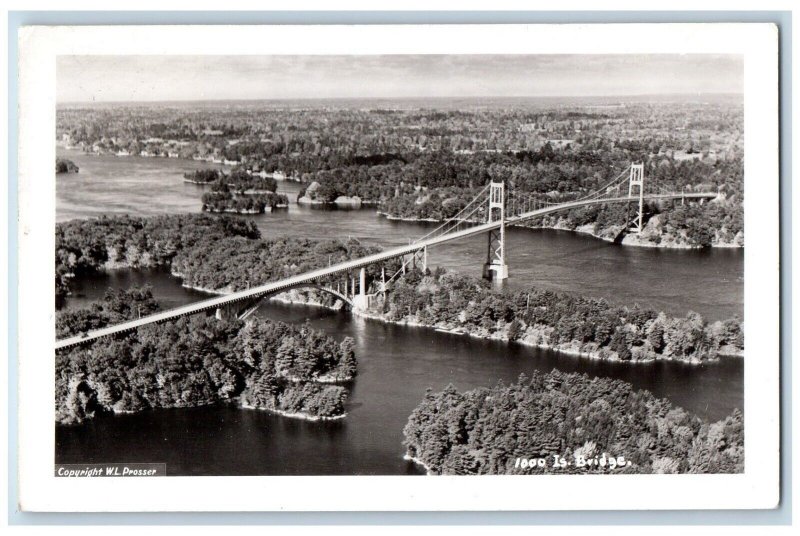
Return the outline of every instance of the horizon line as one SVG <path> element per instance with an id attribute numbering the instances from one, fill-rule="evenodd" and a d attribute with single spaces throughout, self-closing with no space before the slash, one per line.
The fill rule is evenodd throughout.
<path id="1" fill-rule="evenodd" d="M 142 104 L 165 103 L 182 103 L 241 102 L 284 101 L 329 101 L 390 100 L 459 99 L 576 99 L 580 98 L 589 99 L 612 98 L 617 99 L 651 97 L 675 97 L 734 96 L 744 97 L 744 92 L 702 92 L 668 93 L 611 94 L 585 95 L 483 95 L 461 96 L 443 95 L 421 96 L 353 96 L 295 97 L 230 98 L 186 99 L 123 100 L 56 101 L 56 105 L 79 104 Z"/>

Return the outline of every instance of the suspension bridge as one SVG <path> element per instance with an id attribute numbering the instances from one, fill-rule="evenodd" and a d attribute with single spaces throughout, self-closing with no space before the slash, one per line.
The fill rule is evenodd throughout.
<path id="1" fill-rule="evenodd" d="M 644 227 L 644 202 L 703 200 L 717 198 L 717 192 L 680 192 L 658 191 L 645 193 L 644 164 L 632 164 L 606 184 L 585 195 L 549 195 L 520 192 L 513 188 L 507 190 L 504 182 L 490 182 L 463 208 L 432 231 L 408 244 L 250 288 L 157 313 L 56 341 L 56 349 L 66 348 L 148 325 L 204 312 L 214 312 L 218 318 L 244 318 L 256 310 L 263 299 L 297 288 L 312 287 L 330 294 L 356 310 L 366 310 L 376 294 L 384 294 L 394 281 L 405 273 L 409 266 L 427 268 L 429 247 L 485 233 L 488 237 L 487 256 L 483 270 L 484 278 L 500 281 L 507 278 L 505 231 L 507 226 L 519 224 L 531 219 L 587 206 L 618 203 L 634 204 L 636 208 L 633 218 L 625 223 L 630 232 L 641 233 Z M 380 278 L 374 277 L 368 283 L 366 268 L 381 265 Z M 386 263 L 399 260 L 400 267 L 388 278 L 385 270 Z"/>

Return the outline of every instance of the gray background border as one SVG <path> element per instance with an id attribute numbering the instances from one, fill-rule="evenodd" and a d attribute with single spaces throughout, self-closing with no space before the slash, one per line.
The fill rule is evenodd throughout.
<path id="1" fill-rule="evenodd" d="M 468 12 L 446 11 L 417 12 L 413 11 L 320 11 L 304 12 L 286 11 L 270 12 L 248 11 L 229 12 L 197 11 L 9 11 L 8 16 L 8 263 L 8 524 L 13 525 L 201 525 L 390 525 L 649 525 L 653 524 L 736 525 L 787 525 L 792 521 L 791 496 L 791 321 L 792 315 L 791 292 L 791 89 L 792 75 L 791 52 L 792 13 L 787 11 L 579 11 L 478 11 Z M 248 24 L 491 24 L 552 23 L 636 23 L 642 22 L 770 22 L 779 27 L 780 133 L 781 376 L 781 504 L 776 510 L 757 510 L 523 512 L 364 512 L 252 513 L 31 513 L 18 511 L 17 466 L 18 399 L 17 394 L 17 196 L 17 34 L 20 27 L 30 25 L 65 25 Z"/>

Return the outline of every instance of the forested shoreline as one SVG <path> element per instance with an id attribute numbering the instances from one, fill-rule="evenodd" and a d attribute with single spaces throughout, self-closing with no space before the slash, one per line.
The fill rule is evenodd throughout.
<path id="1" fill-rule="evenodd" d="M 367 310 L 353 313 L 376 321 L 428 328 L 458 335 L 508 342 L 546 349 L 582 358 L 627 363 L 646 363 L 662 360 L 698 365 L 727 357 L 744 357 L 744 326 L 738 317 L 708 322 L 700 314 L 690 311 L 683 317 L 672 316 L 662 312 L 637 306 L 618 306 L 601 299 L 531 288 L 514 292 L 495 290 L 486 280 L 440 269 L 426 272 L 408 269 L 405 276 L 394 282 L 384 298 L 380 292 L 374 295 Z M 337 299 L 315 289 L 295 289 L 285 295 L 285 301 L 335 308 Z"/>
<path id="2" fill-rule="evenodd" d="M 742 322 L 736 318 L 708 323 L 699 314 L 690 312 L 682 319 L 644 308 L 615 306 L 602 299 L 575 296 L 533 288 L 516 292 L 498 291 L 482 279 L 443 270 L 425 271 L 409 268 L 405 276 L 395 280 L 385 295 L 376 293 L 365 315 L 382 321 L 435 328 L 449 332 L 525 344 L 594 359 L 633 362 L 677 360 L 689 363 L 702 363 L 726 355 L 742 356 L 744 347 Z M 295 238 L 263 239 L 251 222 L 206 216 L 192 215 L 150 218 L 105 218 L 59 224 L 57 232 L 57 281 L 63 281 L 63 293 L 68 290 L 69 275 L 120 266 L 130 267 L 167 266 L 186 286 L 215 293 L 229 293 L 380 251 L 377 247 L 364 245 L 356 240 L 314 240 Z M 291 300 L 335 306 L 336 299 L 313 289 L 292 291 Z M 367 268 L 367 281 L 373 293 L 380 278 L 380 266 Z M 399 261 L 391 261 L 386 268 L 390 274 L 399 268 Z"/>
<path id="3" fill-rule="evenodd" d="M 498 291 L 482 279 L 439 269 L 432 272 L 409 271 L 404 277 L 397 280 L 385 300 L 377 296 L 367 315 L 380 320 L 411 325 L 425 326 L 453 333 L 520 343 L 593 359 L 633 362 L 644 362 L 658 360 L 677 360 L 690 363 L 699 363 L 715 359 L 723 355 L 744 356 L 743 324 L 736 318 L 708 323 L 698 313 L 688 312 L 685 318 L 672 317 L 662 312 L 642 308 L 614 306 L 604 300 L 532 288 L 515 292 Z"/>
<path id="4" fill-rule="evenodd" d="M 143 268 L 169 265 L 178 253 L 194 247 L 203 248 L 224 238 L 258 239 L 261 235 L 253 222 L 235 218 L 197 214 L 193 215 L 170 215 L 149 217 L 117 216 L 64 222 L 56 224 L 55 266 L 56 300 L 57 306 L 70 291 L 70 278 L 115 268 Z"/>
<path id="5" fill-rule="evenodd" d="M 718 192 L 720 197 L 711 204 L 647 203 L 648 226 L 642 235 L 624 237 L 622 244 L 656 247 L 743 247 L 743 105 L 737 96 L 650 103 L 633 97 L 616 103 L 565 102 L 558 105 L 526 99 L 465 104 L 464 109 L 454 109 L 446 102 L 419 103 L 402 101 L 361 108 L 351 103 L 306 103 L 299 109 L 288 103 L 241 103 L 227 107 L 209 106 L 190 119 L 179 106 L 110 109 L 65 107 L 57 111 L 57 135 L 63 144 L 94 154 L 141 154 L 226 163 L 234 167 L 228 179 L 219 170 L 200 170 L 185 179 L 199 183 L 272 181 L 274 176 L 303 182 L 299 203 L 353 206 L 376 205 L 378 210 L 400 220 L 441 221 L 455 214 L 489 181 L 504 181 L 508 192 L 555 202 L 576 198 L 598 189 L 635 162 L 643 163 L 647 192 Z M 613 241 L 629 223 L 629 207 L 620 205 L 587 208 L 532 221 L 529 225 L 575 230 Z M 223 210 L 251 212 L 258 209 L 229 200 Z M 132 113 L 138 117 L 134 127 L 129 120 Z M 220 200 L 211 207 L 219 211 Z"/>
<path id="6" fill-rule="evenodd" d="M 252 221 L 231 217 L 196 214 L 147 217 L 116 216 L 59 223 L 56 227 L 56 285 L 58 296 L 62 298 L 69 293 L 69 282 L 72 277 L 109 269 L 166 266 L 188 286 L 219 292 L 229 292 L 245 289 L 249 286 L 302 273 L 309 270 L 378 252 L 381 248 L 362 244 L 356 239 L 314 240 L 288 237 L 263 240 Z M 380 267 L 371 267 L 368 272 L 373 279 L 380 273 Z M 389 269 L 396 267 L 397 261 L 388 264 Z"/>
<path id="7" fill-rule="evenodd" d="M 599 187 L 605 179 L 603 169 L 616 163 L 597 158 L 592 153 L 560 152 L 546 146 L 538 151 L 509 154 L 473 155 L 459 166 L 441 164 L 445 155 L 426 155 L 410 162 L 395 160 L 316 173 L 313 180 L 300 190 L 297 200 L 298 204 L 354 207 L 375 206 L 378 213 L 390 219 L 406 221 L 441 222 L 455 215 L 474 198 L 488 180 L 504 180 L 508 194 L 537 197 L 548 202 L 561 202 Z M 649 191 L 667 190 L 677 192 L 711 191 L 719 194 L 718 198 L 705 203 L 675 201 L 649 201 L 644 204 L 645 225 L 641 234 L 626 233 L 635 212 L 634 203 L 590 206 L 533 219 L 517 225 L 529 228 L 546 228 L 576 231 L 609 241 L 619 240 L 624 245 L 673 248 L 744 247 L 742 196 L 742 162 L 673 161 L 666 157 L 654 158 L 645 169 Z M 212 185 L 212 192 L 203 195 L 203 210 L 219 212 L 261 213 L 268 207 L 283 206 L 289 202 L 285 197 L 269 195 L 269 187 L 247 189 L 248 181 L 275 180 L 255 178 L 240 169 L 231 172 L 230 177 L 245 177 L 237 182 L 218 170 L 208 169 L 187 176 L 193 182 Z M 255 190 L 267 197 L 248 199 Z M 435 175 L 437 180 L 414 178 Z"/>
<path id="8" fill-rule="evenodd" d="M 328 336 L 305 325 L 299 327 L 255 317 L 244 321 L 229 321 L 203 315 L 195 315 L 141 328 L 135 331 L 56 352 L 56 422 L 63 424 L 77 424 L 100 413 L 127 413 L 159 408 L 189 407 L 221 403 L 235 403 L 247 408 L 267 410 L 287 416 L 317 420 L 344 418 L 348 389 L 335 384 L 352 380 L 358 371 L 352 338 L 346 338 L 340 343 Z M 87 308 L 56 313 L 57 336 L 64 337 L 159 311 L 149 288 L 106 292 L 105 298 Z"/>
<path id="9" fill-rule="evenodd" d="M 744 469 L 744 438 L 743 415 L 738 409 L 724 419 L 713 423 L 704 422 L 664 399 L 657 399 L 649 391 L 633 389 L 627 382 L 553 370 L 549 373 L 534 373 L 530 379 L 522 375 L 516 383 L 461 392 L 450 386 L 440 393 L 429 392 L 410 416 L 404 430 L 406 456 L 427 468 L 429 474 L 463 475 L 478 474 L 559 474 L 742 473 Z"/>
<path id="10" fill-rule="evenodd" d="M 312 183 L 301 191 L 299 198 L 309 203 L 334 204 L 345 198 L 378 205 L 377 211 L 392 219 L 411 221 L 443 221 L 455 215 L 471 201 L 489 180 L 505 182 L 507 192 L 522 197 L 534 196 L 549 202 L 562 202 L 597 189 L 608 180 L 608 170 L 623 166 L 615 157 L 600 156 L 591 151 L 556 151 L 547 144 L 539 150 L 462 156 L 455 163 L 444 154 L 423 155 L 410 162 L 394 161 L 369 167 L 362 166 L 316 173 Z M 743 168 L 742 159 L 709 163 L 700 160 L 676 161 L 664 155 L 647 155 L 635 154 L 646 162 L 645 172 L 649 191 L 668 190 L 674 192 L 710 191 L 719 193 L 719 198 L 704 204 L 675 201 L 648 202 L 644 205 L 648 225 L 640 236 L 630 236 L 623 244 L 656 247 L 744 247 L 742 198 Z M 621 204 L 586 207 L 531 220 L 522 226 L 575 230 L 613 241 L 629 224 L 635 207 Z"/>
<path id="11" fill-rule="evenodd" d="M 631 225 L 626 225 L 635 215 L 634 208 L 622 205 L 595 206 L 569 210 L 563 213 L 539 217 L 511 225 L 530 229 L 549 229 L 570 231 L 626 246 L 684 249 L 715 248 L 744 248 L 743 214 L 735 206 L 732 211 L 728 200 L 721 198 L 708 202 L 705 207 L 692 203 L 684 206 L 678 201 L 645 203 L 644 227 L 641 234 L 630 232 Z M 378 210 L 378 214 L 390 220 L 413 222 L 444 222 L 444 216 L 430 214 L 418 209 L 416 199 L 412 198 L 410 202 L 414 208 L 407 211 L 401 209 L 394 211 L 384 205 Z M 709 219 L 718 223 L 719 227 L 714 226 Z M 450 197 L 445 202 L 452 202 Z"/>

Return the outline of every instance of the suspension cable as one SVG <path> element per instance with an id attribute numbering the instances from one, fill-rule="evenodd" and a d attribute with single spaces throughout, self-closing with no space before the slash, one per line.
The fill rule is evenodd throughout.
<path id="1" fill-rule="evenodd" d="M 617 187 L 619 187 L 622 183 L 624 178 L 624 174 L 630 170 L 630 165 L 624 169 L 616 176 L 610 181 L 603 186 L 581 198 L 575 199 L 570 202 L 575 202 L 587 200 L 592 199 L 598 197 L 607 191 L 615 182 L 620 181 Z"/>
<path id="2" fill-rule="evenodd" d="M 464 215 L 471 206 L 480 201 L 492 184 L 487 184 L 476 196 L 455 215 L 447 219 L 440 225 L 425 235 L 414 240 L 411 244 L 416 244 L 441 234 L 446 234 L 463 223 L 467 222 L 476 212 L 482 208 L 481 204 L 476 205 L 465 217 Z M 629 171 L 630 167 L 629 165 L 617 175 L 604 185 L 599 188 L 580 198 L 570 201 L 571 202 L 578 202 L 597 198 L 603 194 L 616 183 L 616 188 L 619 188 L 623 183 L 625 173 Z M 404 270 L 410 261 L 403 258 L 401 268 L 394 273 L 389 279 L 384 282 L 384 290 L 388 284 L 395 280 Z M 525 199 L 520 197 L 516 190 L 512 190 L 509 197 L 515 199 L 515 201 L 530 201 L 530 196 Z M 534 197 L 534 200 L 537 204 L 541 202 L 546 205 L 554 205 L 561 204 L 560 202 L 539 200 Z M 419 250 L 415 250 L 411 257 L 414 258 Z M 517 215 L 512 213 L 512 217 Z"/>
<path id="3" fill-rule="evenodd" d="M 433 236 L 448 225 L 457 220 L 460 222 L 473 215 L 480 206 L 479 204 L 466 218 L 460 216 L 476 202 L 479 201 L 489 188 L 490 184 L 487 184 L 472 200 L 455 215 L 444 221 L 441 225 L 420 238 L 416 239 L 413 243 L 421 242 Z"/>

